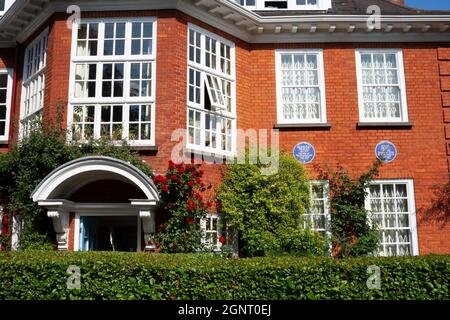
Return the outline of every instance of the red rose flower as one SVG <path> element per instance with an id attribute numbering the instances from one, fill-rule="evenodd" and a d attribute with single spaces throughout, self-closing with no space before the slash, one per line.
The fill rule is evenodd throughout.
<path id="1" fill-rule="evenodd" d="M 186 170 L 190 170 L 191 169 L 191 165 L 189 164 L 188 163 L 185 167 Z"/>
<path id="2" fill-rule="evenodd" d="M 196 180 L 196 182 L 200 184 L 201 183 L 201 179 L 197 177 Z"/>
<path id="3" fill-rule="evenodd" d="M 179 166 L 178 168 L 178 172 L 179 174 L 183 174 L 185 170 L 183 166 Z"/>
<path id="4" fill-rule="evenodd" d="M 169 169 L 173 169 L 175 166 L 174 162 L 171 160 L 168 161 L 169 165 Z"/>
<path id="5" fill-rule="evenodd" d="M 200 204 L 200 208 L 204 208 L 205 205 L 202 201 Z"/>
<path id="6" fill-rule="evenodd" d="M 195 182 L 191 180 L 191 181 L 188 182 L 189 187 L 192 187 L 190 188 L 194 187 L 195 183 Z"/>
<path id="7" fill-rule="evenodd" d="M 168 185 L 164 185 L 162 188 L 163 193 L 164 192 L 168 192 L 169 188 Z"/>
<path id="8" fill-rule="evenodd" d="M 223 245 L 225 242 L 225 238 L 226 237 L 222 236 L 217 240 Z"/>
<path id="9" fill-rule="evenodd" d="M 211 202 L 207 202 L 207 206 L 210 207 L 214 206 L 213 205 L 213 203 Z"/>
<path id="10" fill-rule="evenodd" d="M 176 175 L 172 175 L 171 178 L 172 181 L 177 181 L 177 179 L 178 179 Z"/>
<path id="11" fill-rule="evenodd" d="M 169 209 L 173 207 L 173 203 L 168 203 L 167 206 Z"/>

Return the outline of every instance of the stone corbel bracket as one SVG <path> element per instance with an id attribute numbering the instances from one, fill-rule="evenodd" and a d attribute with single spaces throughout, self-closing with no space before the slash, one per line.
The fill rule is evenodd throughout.
<path id="1" fill-rule="evenodd" d="M 155 231 L 155 211 L 156 201 L 150 200 L 130 200 L 133 207 L 137 207 L 139 211 L 139 216 L 141 219 L 144 236 L 145 244 L 145 251 L 154 251 L 156 248 L 153 238 Z M 148 240 L 152 240 L 151 244 Z"/>
<path id="2" fill-rule="evenodd" d="M 68 251 L 68 241 L 69 225 L 70 209 L 74 203 L 66 200 L 47 200 L 45 201 L 38 201 L 39 206 L 46 208 L 48 217 L 52 219 L 54 229 L 56 233 L 58 248 L 58 250 L 63 251 Z"/>

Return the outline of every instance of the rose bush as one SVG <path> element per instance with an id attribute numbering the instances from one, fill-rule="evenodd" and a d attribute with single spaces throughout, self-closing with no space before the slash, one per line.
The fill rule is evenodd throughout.
<path id="1" fill-rule="evenodd" d="M 170 160 L 165 175 L 158 175 L 154 177 L 154 182 L 160 192 L 164 210 L 169 217 L 166 223 L 160 225 L 161 232 L 157 236 L 157 246 L 160 252 L 166 252 L 170 253 L 181 252 L 195 252 L 204 248 L 201 241 L 202 235 L 202 231 L 200 228 L 200 220 L 205 217 L 208 211 L 215 204 L 205 197 L 204 192 L 212 187 L 206 184 L 202 180 L 204 172 L 200 169 L 201 165 L 192 160 L 190 164 L 179 163 L 178 165 Z"/>

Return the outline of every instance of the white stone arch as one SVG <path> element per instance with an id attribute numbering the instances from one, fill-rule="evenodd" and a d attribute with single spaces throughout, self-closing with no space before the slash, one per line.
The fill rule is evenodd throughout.
<path id="1" fill-rule="evenodd" d="M 31 195 L 31 198 L 41 206 L 48 210 L 48 217 L 52 218 L 55 231 L 57 235 L 58 247 L 59 250 L 68 250 L 69 213 L 78 209 L 78 204 L 72 202 L 67 200 L 73 193 L 89 183 L 102 180 L 116 180 L 131 184 L 141 191 L 145 195 L 145 199 L 129 199 L 129 206 L 135 210 L 142 220 L 142 227 L 145 239 L 147 239 L 155 232 L 154 223 L 155 218 L 154 209 L 159 201 L 159 194 L 152 180 L 140 170 L 131 164 L 121 160 L 110 157 L 100 156 L 88 156 L 71 161 L 59 167 L 44 178 Z M 92 210 L 98 210 L 101 206 L 97 203 L 92 205 Z M 86 203 L 82 205 L 86 208 Z"/>
<path id="2" fill-rule="evenodd" d="M 31 196 L 34 202 L 46 201 L 53 199 L 65 199 L 70 192 L 92 182 L 107 178 L 111 178 L 133 184 L 144 193 L 147 199 L 153 202 L 159 202 L 159 196 L 156 188 L 151 179 L 138 169 L 127 162 L 110 157 L 96 156 L 91 156 L 74 160 L 63 165 L 53 171 L 36 187 Z"/>

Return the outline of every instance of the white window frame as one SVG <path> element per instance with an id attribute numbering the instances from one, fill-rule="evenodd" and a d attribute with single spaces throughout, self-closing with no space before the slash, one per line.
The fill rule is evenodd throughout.
<path id="1" fill-rule="evenodd" d="M 11 114 L 12 95 L 13 83 L 13 69 L 9 68 L 5 69 L 0 69 L 0 74 L 7 74 L 8 78 L 7 79 L 7 85 L 6 100 L 5 104 L 6 104 L 5 126 L 5 133 L 2 135 L 0 135 L 0 143 L 8 143 L 9 139 L 10 122 Z"/>
<path id="2" fill-rule="evenodd" d="M 324 232 L 328 241 L 329 241 L 331 246 L 331 223 L 330 202 L 329 185 L 329 181 L 325 180 L 309 180 L 311 199 L 310 197 L 311 207 L 314 200 L 312 197 L 312 187 L 315 185 L 320 185 L 323 187 L 323 191 L 324 199 L 323 197 L 324 205 L 325 225 L 323 230 L 321 229 L 315 229 L 314 226 L 311 226 L 310 230 Z M 308 221 L 305 221 L 305 226 L 307 226 L 306 223 L 310 221 L 310 217 L 316 215 L 308 211 L 304 214 L 308 217 Z"/>
<path id="3" fill-rule="evenodd" d="M 375 180 L 370 183 L 370 185 L 378 185 L 401 184 L 405 184 L 407 188 L 408 202 L 408 215 L 409 223 L 410 237 L 411 247 L 410 245 L 411 255 L 414 256 L 419 255 L 418 234 L 417 230 L 416 215 L 415 197 L 414 188 L 414 179 L 391 179 L 385 180 L 381 179 L 379 180 Z M 370 204 L 370 192 L 367 188 L 368 195 L 365 201 L 365 208 L 370 212 L 371 209 Z M 398 230 L 398 226 L 397 228 L 391 230 Z M 381 239 L 380 245 L 382 241 Z"/>
<path id="4" fill-rule="evenodd" d="M 186 94 L 187 98 L 186 119 L 187 124 L 186 131 L 186 148 L 190 150 L 199 151 L 208 154 L 215 154 L 230 157 L 234 156 L 236 152 L 237 129 L 236 102 L 236 74 L 235 51 L 235 44 L 228 40 L 189 22 L 187 30 L 187 68 L 186 72 L 188 81 L 186 81 L 187 92 Z M 211 111 L 205 109 L 204 89 L 207 82 L 206 76 L 208 74 L 231 82 L 231 112 L 227 110 L 226 106 L 217 105 L 215 107 L 211 100 Z M 205 146 L 206 129 L 201 129 L 205 122 L 205 116 L 207 112 L 218 119 L 224 119 L 231 120 L 231 151 L 221 149 L 222 141 L 221 125 L 221 120 L 217 120 L 220 124 L 216 128 L 216 148 L 208 147 Z M 205 60 L 206 44 L 205 36 L 217 40 L 217 44 L 220 48 L 219 42 L 224 44 L 230 47 L 230 75 L 220 71 L 220 51 L 216 51 L 218 70 L 206 66 Z M 188 139 L 189 135 L 189 110 L 201 113 L 200 124 L 200 145 L 189 143 Z M 200 72 L 200 103 L 189 102 L 189 69 Z M 189 60 L 189 34 L 190 30 L 201 34 L 200 64 Z M 219 86 L 222 87 L 222 82 L 219 80 Z M 222 96 L 225 102 L 226 97 Z"/>
<path id="5" fill-rule="evenodd" d="M 276 86 L 277 106 L 277 124 L 323 124 L 327 123 L 326 93 L 325 80 L 325 75 L 323 53 L 323 49 L 275 49 Z M 318 85 L 320 92 L 320 118 L 315 120 L 311 119 L 284 119 L 283 115 L 282 80 L 282 61 L 281 56 L 284 54 L 317 54 L 318 74 Z"/>
<path id="6" fill-rule="evenodd" d="M 359 121 L 362 123 L 368 123 L 391 122 L 396 123 L 403 122 L 408 123 L 408 108 L 406 86 L 403 55 L 403 50 L 399 48 L 393 48 L 359 49 L 361 48 L 355 50 L 357 81 L 358 95 L 359 117 Z M 364 117 L 364 97 L 363 90 L 362 67 L 361 55 L 369 53 L 382 53 L 395 54 L 396 56 L 400 94 L 400 113 L 401 111 L 400 119 L 392 118 L 368 118 Z"/>
<path id="7" fill-rule="evenodd" d="M 47 60 L 48 40 L 49 29 L 47 28 L 29 44 L 25 50 L 23 69 L 20 115 L 20 121 L 19 138 L 22 139 L 28 135 L 33 128 L 33 121 L 42 119 L 42 115 L 44 106 L 44 96 L 40 97 L 39 94 L 42 90 L 42 95 L 45 95 L 46 71 Z M 29 73 L 29 69 L 37 60 L 30 61 L 30 53 L 38 43 L 44 44 L 45 46 L 42 59 L 42 65 L 37 68 L 35 72 L 31 74 Z M 38 106 L 30 112 L 28 106 L 28 113 L 25 112 L 25 103 L 27 99 L 27 88 L 31 88 L 28 90 L 35 92 L 34 88 L 38 83 L 38 88 L 36 92 L 36 100 L 39 96 L 40 100 L 37 104 Z M 28 103 L 33 100 L 29 98 Z"/>
<path id="8" fill-rule="evenodd" d="M 220 243 L 219 239 L 221 235 L 221 231 L 219 223 L 220 223 L 220 217 L 218 214 L 214 213 L 208 213 L 205 217 L 200 220 L 200 226 L 202 233 L 202 237 L 201 241 L 203 245 L 208 245 L 207 240 L 207 233 L 213 233 L 214 233 L 214 229 L 208 232 L 206 224 L 208 219 L 214 219 L 216 220 L 216 224 L 217 228 L 216 233 L 217 233 L 216 242 L 215 244 L 211 244 L 209 245 L 211 246 L 207 248 L 214 250 L 212 251 L 220 251 L 222 246 L 222 243 Z M 212 220 L 211 220 L 211 224 L 212 224 Z"/>
<path id="9" fill-rule="evenodd" d="M 156 59 L 157 53 L 157 17 L 132 17 L 110 18 L 83 19 L 80 24 L 98 23 L 97 56 L 77 56 L 78 23 L 74 21 L 72 29 L 72 42 L 70 76 L 68 114 L 67 120 L 68 134 L 68 140 L 72 140 L 73 107 L 93 105 L 95 106 L 94 130 L 93 139 L 101 139 L 101 107 L 108 105 L 123 105 L 122 118 L 122 125 L 123 135 L 129 145 L 134 146 L 155 146 L 156 122 L 156 73 L 157 63 Z M 150 105 L 151 109 L 151 127 L 150 129 L 151 139 L 141 140 L 128 140 L 129 128 L 129 110 L 131 105 Z M 75 65 L 84 63 L 87 64 L 92 63 L 97 65 L 96 80 L 96 98 L 91 98 L 75 97 Z M 124 97 L 101 97 L 102 89 L 103 65 L 112 63 L 124 63 L 123 88 Z M 151 63 L 152 67 L 151 74 L 151 95 L 143 97 L 139 96 L 134 97 L 130 96 L 131 70 L 131 63 Z M 146 55 L 132 55 L 131 52 L 132 35 L 131 24 L 135 22 L 152 22 L 152 54 Z M 124 55 L 104 55 L 105 27 L 105 23 L 122 23 L 126 23 Z"/>

